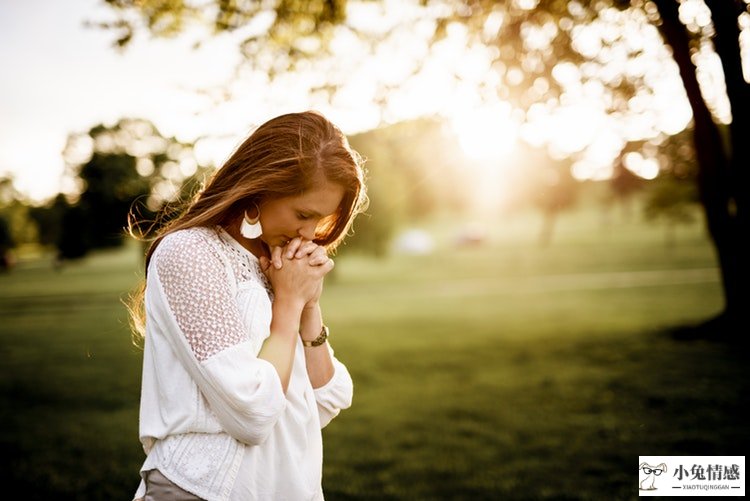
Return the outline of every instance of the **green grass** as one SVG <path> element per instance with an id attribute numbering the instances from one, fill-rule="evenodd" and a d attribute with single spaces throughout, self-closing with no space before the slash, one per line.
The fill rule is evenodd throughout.
<path id="1" fill-rule="evenodd" d="M 551 246 L 536 246 L 537 218 L 524 214 L 491 224 L 485 247 L 455 249 L 450 243 L 454 226 L 441 221 L 424 225 L 437 237 L 437 251 L 429 256 L 394 255 L 380 261 L 343 252 L 324 294 L 324 311 L 337 355 L 347 365 L 355 381 L 354 405 L 325 428 L 324 488 L 328 500 L 363 499 L 632 499 L 637 497 L 635 467 L 637 455 L 744 455 L 748 444 L 747 415 L 741 405 L 749 393 L 743 353 L 725 345 L 705 341 L 675 342 L 666 334 L 670 328 L 707 319 L 721 310 L 721 294 L 714 254 L 700 224 L 679 228 L 674 244 L 666 246 L 662 228 L 633 221 L 602 226 L 600 214 L 584 210 L 561 218 Z M 136 437 L 141 355 L 130 343 L 126 311 L 119 301 L 139 279 L 137 247 L 98 254 L 55 273 L 46 261 L 25 261 L 9 275 L 0 277 L 1 441 L 6 460 L 7 485 L 14 485 L 30 499 L 129 499 L 136 486 L 143 455 Z"/>

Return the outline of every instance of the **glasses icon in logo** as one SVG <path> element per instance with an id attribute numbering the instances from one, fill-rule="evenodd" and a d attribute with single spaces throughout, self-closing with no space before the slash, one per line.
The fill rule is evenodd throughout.
<path id="1" fill-rule="evenodd" d="M 666 471 L 667 467 L 665 463 L 662 463 L 657 466 L 650 465 L 644 462 L 639 465 L 639 476 L 640 480 L 639 485 L 639 490 L 654 490 L 658 489 L 654 485 L 656 478 Z"/>

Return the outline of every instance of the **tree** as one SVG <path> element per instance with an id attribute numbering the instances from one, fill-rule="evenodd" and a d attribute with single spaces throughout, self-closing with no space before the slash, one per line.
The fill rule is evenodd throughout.
<path id="1" fill-rule="evenodd" d="M 661 219 L 665 221 L 666 243 L 670 247 L 674 242 L 676 225 L 683 223 L 693 223 L 696 214 L 691 209 L 694 205 L 696 194 L 695 185 L 678 181 L 670 175 L 658 177 L 649 187 L 650 192 L 645 205 L 645 216 L 650 219 Z"/>
<path id="2" fill-rule="evenodd" d="M 526 160 L 529 164 L 527 176 L 532 178 L 531 182 L 526 181 L 531 191 L 532 202 L 541 212 L 543 219 L 538 242 L 544 248 L 551 243 L 558 216 L 563 212 L 573 207 L 577 201 L 578 195 L 578 184 L 571 174 L 569 162 L 561 160 L 555 160 L 546 155 L 546 151 L 542 151 L 531 148 L 526 148 Z"/>
<path id="3" fill-rule="evenodd" d="M 726 1 L 706 0 L 711 13 L 714 33 L 712 39 L 723 68 L 727 92 L 732 114 L 729 138 L 729 149 L 725 147 L 719 126 L 715 122 L 701 91 L 691 55 L 694 51 L 689 33 L 679 18 L 678 4 L 669 0 L 655 0 L 661 20 L 660 28 L 666 42 L 670 45 L 688 96 L 693 115 L 694 144 L 698 167 L 697 186 L 705 212 L 708 229 L 716 248 L 721 271 L 726 310 L 715 320 L 716 328 L 725 332 L 731 330 L 736 336 L 748 332 L 749 320 L 744 308 L 745 296 L 743 289 L 750 285 L 750 278 L 747 237 L 750 233 L 748 218 L 748 201 L 750 157 L 750 145 L 747 140 L 750 135 L 750 84 L 743 78 L 739 36 L 739 16 L 748 11 L 748 5 L 738 0 Z"/>
<path id="4" fill-rule="evenodd" d="M 70 205 L 63 194 L 59 194 L 50 202 L 44 206 L 30 207 L 30 216 L 36 225 L 38 230 L 38 243 L 44 246 L 56 246 L 62 236 L 63 218 Z"/>
<path id="5" fill-rule="evenodd" d="M 726 305 L 716 324 L 719 332 L 748 332 L 748 314 L 742 309 L 743 288 L 749 284 L 747 238 L 748 228 L 748 168 L 750 157 L 750 88 L 742 73 L 738 19 L 749 14 L 747 0 L 706 0 L 712 22 L 694 26 L 681 23 L 678 0 L 583 0 L 575 1 L 549 0 L 498 2 L 491 0 L 424 0 L 407 4 L 398 16 L 379 16 L 380 26 L 372 29 L 347 17 L 346 6 L 380 15 L 391 3 L 336 0 L 313 2 L 284 0 L 274 3 L 217 0 L 199 5 L 185 0 L 176 2 L 123 0 L 107 0 L 121 14 L 111 26 L 127 32 L 117 40 L 124 47 L 140 27 L 159 35 L 180 32 L 188 20 L 203 17 L 217 32 L 235 31 L 266 15 L 268 30 L 242 39 L 238 44 L 250 65 L 272 76 L 310 66 L 302 64 L 313 56 L 327 78 L 317 89 L 334 94 L 351 76 L 353 64 L 340 64 L 331 41 L 342 32 L 351 45 L 358 40 L 375 54 L 380 46 L 421 37 L 421 49 L 406 55 L 408 69 L 402 72 L 403 78 L 381 80 L 373 98 L 385 106 L 389 93 L 403 85 L 403 81 L 420 73 L 433 50 L 459 30 L 467 48 L 481 50 L 492 59 L 486 73 L 494 77 L 479 81 L 480 92 L 510 102 L 528 118 L 539 111 L 564 106 L 569 84 L 595 89 L 604 96 L 608 114 L 621 116 L 639 112 L 637 103 L 653 96 L 653 83 L 630 62 L 645 56 L 653 47 L 643 42 L 644 27 L 656 25 L 676 64 L 691 108 L 698 173 L 696 180 L 710 235 L 717 250 Z M 721 61 L 732 117 L 726 147 L 696 77 L 696 66 L 691 57 L 698 42 L 713 46 Z M 453 76 L 458 80 L 465 78 L 458 67 Z M 700 0 L 687 0 L 683 3 L 697 5 Z"/>
<path id="6" fill-rule="evenodd" d="M 41 223 L 59 218 L 61 230 L 56 243 L 61 257 L 70 259 L 84 257 L 90 249 L 118 246 L 123 243 L 130 215 L 134 212 L 139 220 L 149 220 L 166 204 L 176 199 L 186 187 L 186 181 L 200 170 L 193 156 L 192 144 L 182 143 L 173 138 L 164 137 L 152 123 L 141 119 L 123 119 L 112 125 L 100 124 L 83 133 L 70 135 L 64 153 L 70 185 L 77 187 L 67 194 L 68 202 L 60 197 L 48 208 L 48 215 L 38 210 L 36 217 Z"/>
<path id="7" fill-rule="evenodd" d="M 13 177 L 1 177 L 0 182 L 0 269 L 9 270 L 15 263 L 15 258 L 11 250 L 21 245 L 36 242 L 38 233 L 31 216 L 31 209 L 21 193 L 15 188 Z"/>
<path id="8" fill-rule="evenodd" d="M 463 160 L 458 154 L 458 146 L 450 133 L 446 133 L 444 123 L 432 117 L 402 122 L 350 136 L 350 145 L 366 159 L 368 195 L 369 200 L 368 211 L 358 217 L 354 224 L 352 233 L 342 248 L 342 252 L 361 251 L 379 256 L 386 254 L 396 231 L 405 223 L 412 223 L 424 220 L 439 213 L 460 213 L 469 205 L 467 199 L 471 195 L 461 186 L 467 182 L 465 173 L 462 168 Z"/>
<path id="9" fill-rule="evenodd" d="M 11 268 L 12 264 L 10 253 L 10 249 L 14 247 L 15 243 L 12 237 L 9 225 L 4 216 L 0 215 L 0 272 L 6 272 Z"/>

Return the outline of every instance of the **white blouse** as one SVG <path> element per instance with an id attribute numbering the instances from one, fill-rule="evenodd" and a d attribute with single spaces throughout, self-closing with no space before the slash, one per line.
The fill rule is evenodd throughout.
<path id="1" fill-rule="evenodd" d="M 304 347 L 298 338 L 290 382 L 285 396 L 277 372 L 271 363 L 256 357 L 263 342 L 270 334 L 273 294 L 256 258 L 220 227 L 180 230 L 166 236 L 154 251 L 148 268 L 146 292 L 146 324 L 139 426 L 140 440 L 147 456 L 140 473 L 156 468 L 179 487 L 207 500 L 323 500 L 321 429 L 352 402 L 353 382 L 345 366 L 334 357 L 334 377 L 321 388 L 313 389 L 306 371 Z M 145 484 L 142 479 L 134 498 L 145 495 Z"/>

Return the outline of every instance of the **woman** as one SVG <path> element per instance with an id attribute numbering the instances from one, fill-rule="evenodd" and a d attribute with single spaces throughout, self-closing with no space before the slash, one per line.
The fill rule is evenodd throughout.
<path id="1" fill-rule="evenodd" d="M 145 297 L 145 334 L 139 435 L 147 457 L 140 471 L 142 480 L 134 498 L 148 500 L 322 500 L 322 428 L 351 403 L 353 384 L 345 366 L 333 356 L 319 303 L 324 277 L 334 266 L 328 255 L 344 238 L 355 215 L 365 207 L 366 199 L 361 161 L 339 129 L 315 111 L 282 115 L 261 125 L 240 146 L 181 216 L 162 229 L 147 251 Z M 133 310 L 136 326 L 142 318 Z"/>

